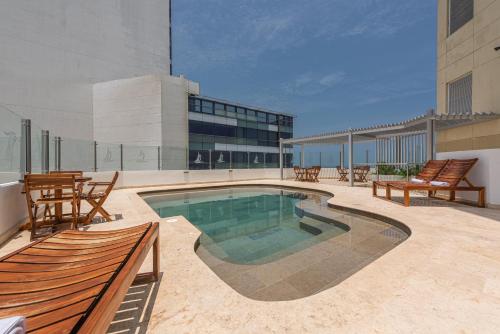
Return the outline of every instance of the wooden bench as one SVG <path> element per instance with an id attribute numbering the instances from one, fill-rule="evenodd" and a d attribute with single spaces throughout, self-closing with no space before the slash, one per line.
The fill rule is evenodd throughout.
<path id="1" fill-rule="evenodd" d="M 157 281 L 159 276 L 159 223 L 150 223 L 126 229 L 107 231 L 90 231 L 86 232 L 70 230 L 57 233 L 35 242 L 0 259 L 0 317 L 23 316 L 27 318 L 27 328 L 29 333 L 104 333 L 113 319 L 130 286 L 135 282 Z M 153 273 L 137 274 L 149 251 L 153 246 Z"/>

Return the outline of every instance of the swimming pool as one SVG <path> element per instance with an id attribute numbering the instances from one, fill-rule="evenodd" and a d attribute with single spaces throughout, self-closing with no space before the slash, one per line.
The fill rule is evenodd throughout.
<path id="1" fill-rule="evenodd" d="M 327 202 L 330 196 L 322 193 L 304 190 L 273 187 L 246 187 L 187 190 L 155 194 L 143 194 L 144 199 L 162 218 L 182 215 L 202 232 L 196 252 L 201 259 L 223 280 L 243 295 L 257 300 L 287 300 L 305 297 L 333 286 L 408 238 L 407 232 L 386 222 L 357 213 L 329 208 Z"/>

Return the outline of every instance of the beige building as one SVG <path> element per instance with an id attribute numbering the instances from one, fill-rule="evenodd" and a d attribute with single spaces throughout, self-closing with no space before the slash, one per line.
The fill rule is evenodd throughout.
<path id="1" fill-rule="evenodd" d="M 437 90 L 437 114 L 472 113 L 500 113 L 500 48 L 500 0 L 438 0 L 438 41 Z M 500 120 L 488 122 L 442 131 L 438 135 L 437 152 L 446 152 L 472 150 L 493 149 L 500 148 Z"/>
<path id="2" fill-rule="evenodd" d="M 437 114 L 488 113 L 500 113 L 500 0 L 438 0 L 437 73 Z M 478 184 L 486 185 L 488 191 L 489 203 L 500 203 L 500 194 L 496 172 L 500 163 L 500 119 L 439 131 L 436 146 L 437 156 L 441 158 L 454 157 L 478 157 L 481 161 L 474 170 L 472 176 Z"/>

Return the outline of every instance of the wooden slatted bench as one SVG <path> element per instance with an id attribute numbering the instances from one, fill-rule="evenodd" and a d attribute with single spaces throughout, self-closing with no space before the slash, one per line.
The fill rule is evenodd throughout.
<path id="1" fill-rule="evenodd" d="M 65 231 L 54 234 L 35 242 L 0 259 L 0 318 L 15 316 L 24 316 L 27 320 L 28 333 L 104 333 L 113 319 L 130 286 L 135 282 L 158 281 L 159 273 L 159 223 L 149 223 L 121 230 L 103 231 Z M 153 246 L 153 273 L 137 274 L 149 251 Z"/>

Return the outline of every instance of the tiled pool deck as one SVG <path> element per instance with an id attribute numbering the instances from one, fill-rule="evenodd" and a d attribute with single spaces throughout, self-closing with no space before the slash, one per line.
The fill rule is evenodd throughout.
<path id="1" fill-rule="evenodd" d="M 217 276 L 194 252 L 194 244 L 201 233 L 182 217 L 168 223 L 166 219 L 159 219 L 156 214 L 136 193 L 142 191 L 181 188 L 181 186 L 169 187 L 124 189 L 112 192 L 106 206 L 109 211 L 123 215 L 123 219 L 115 222 L 93 225 L 92 230 L 114 229 L 150 221 L 160 221 L 162 279 L 158 285 L 132 288 L 128 303 L 117 316 L 110 330 L 117 331 L 135 326 L 152 333 L 333 333 L 497 333 L 500 326 L 500 210 L 482 209 L 433 200 L 417 199 L 414 206 L 408 208 L 379 199 L 372 198 L 370 189 L 361 187 L 350 188 L 342 186 L 323 184 L 307 184 L 289 181 L 267 181 L 243 182 L 244 184 L 276 184 L 326 190 L 336 195 L 329 201 L 339 205 L 375 212 L 401 221 L 411 229 L 412 235 L 404 242 L 337 285 L 312 296 L 290 301 L 273 302 L 252 300 L 239 294 Z M 28 234 L 24 231 L 0 249 L 1 256 L 28 243 Z M 145 315 L 129 322 L 135 316 L 126 314 L 136 304 L 143 307 L 145 301 L 150 306 Z M 151 262 L 148 258 L 143 269 L 148 270 Z"/>

